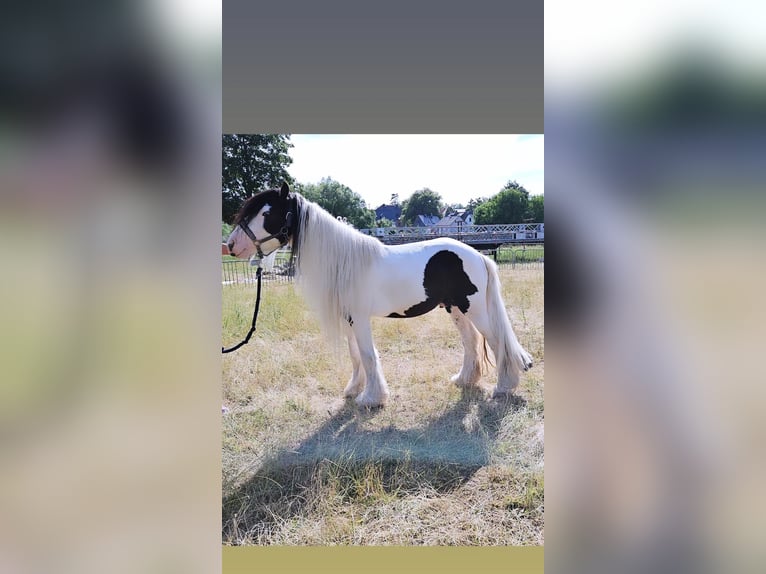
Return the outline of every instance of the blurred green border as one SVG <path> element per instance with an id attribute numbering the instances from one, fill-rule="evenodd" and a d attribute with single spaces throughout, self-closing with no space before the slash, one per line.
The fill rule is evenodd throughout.
<path id="1" fill-rule="evenodd" d="M 501 573 L 506 574 L 516 573 L 533 574 L 544 572 L 544 547 L 341 547 L 316 547 L 278 546 L 272 547 L 223 547 L 223 574 L 260 573 L 300 573 L 313 572 L 339 574 L 363 572 L 367 574 L 396 574 L 430 572 L 464 574 L 474 572 L 485 574 Z"/>

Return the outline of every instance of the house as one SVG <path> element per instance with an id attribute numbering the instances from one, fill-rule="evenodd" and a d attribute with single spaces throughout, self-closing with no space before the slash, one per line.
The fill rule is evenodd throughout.
<path id="1" fill-rule="evenodd" d="M 418 227 L 430 227 L 434 225 L 439 222 L 440 218 L 436 215 L 417 215 L 413 224 L 413 226 Z"/>
<path id="2" fill-rule="evenodd" d="M 464 209 L 458 209 L 452 211 L 435 224 L 438 226 L 454 227 L 460 225 L 473 225 L 473 215 L 472 210 Z"/>
<path id="3" fill-rule="evenodd" d="M 375 209 L 376 221 L 386 218 L 396 224 L 400 218 L 402 209 L 400 205 L 393 205 L 383 204 Z"/>

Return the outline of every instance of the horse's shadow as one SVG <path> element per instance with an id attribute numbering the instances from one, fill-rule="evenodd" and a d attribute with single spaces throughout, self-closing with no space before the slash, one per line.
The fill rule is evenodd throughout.
<path id="1" fill-rule="evenodd" d="M 378 410 L 360 409 L 350 400 L 295 448 L 286 448 L 263 461 L 249 477 L 223 497 L 223 541 L 236 545 L 243 540 L 256 541 L 273 530 L 280 523 L 311 511 L 318 493 L 330 482 L 336 495 L 351 499 L 368 496 L 370 472 L 374 475 L 376 486 L 388 495 L 401 496 L 424 491 L 446 493 L 459 487 L 490 462 L 491 448 L 500 430 L 504 416 L 511 410 L 523 407 L 527 401 L 515 395 L 503 400 L 487 400 L 479 389 L 463 389 L 460 400 L 449 409 L 423 426 L 405 429 L 389 426 L 372 430 L 363 427 L 382 413 Z"/>

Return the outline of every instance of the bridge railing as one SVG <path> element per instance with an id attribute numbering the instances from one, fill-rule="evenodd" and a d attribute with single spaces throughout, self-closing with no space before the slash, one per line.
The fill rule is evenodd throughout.
<path id="1" fill-rule="evenodd" d="M 544 223 L 523 223 L 521 224 L 461 225 L 418 227 L 399 227 L 360 229 L 362 233 L 379 238 L 384 242 L 401 242 L 420 241 L 437 237 L 456 237 L 465 241 L 486 242 L 501 240 L 507 240 L 544 239 Z"/>

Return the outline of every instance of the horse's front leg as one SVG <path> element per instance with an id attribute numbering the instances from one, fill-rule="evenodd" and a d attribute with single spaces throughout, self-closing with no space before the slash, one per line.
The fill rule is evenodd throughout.
<path id="1" fill-rule="evenodd" d="M 366 385 L 363 391 L 356 397 L 356 402 L 359 406 L 370 407 L 384 406 L 389 395 L 388 387 L 382 372 L 377 352 L 374 346 L 369 318 L 355 318 L 352 328 L 357 343 L 362 365 L 366 376 Z"/>
<path id="2" fill-rule="evenodd" d="M 365 371 L 363 367 L 359 348 L 353 331 L 349 326 L 347 334 L 348 346 L 353 369 L 351 378 L 344 391 L 344 397 L 349 398 L 355 398 L 361 393 L 365 386 L 366 382 L 366 378 Z"/>

